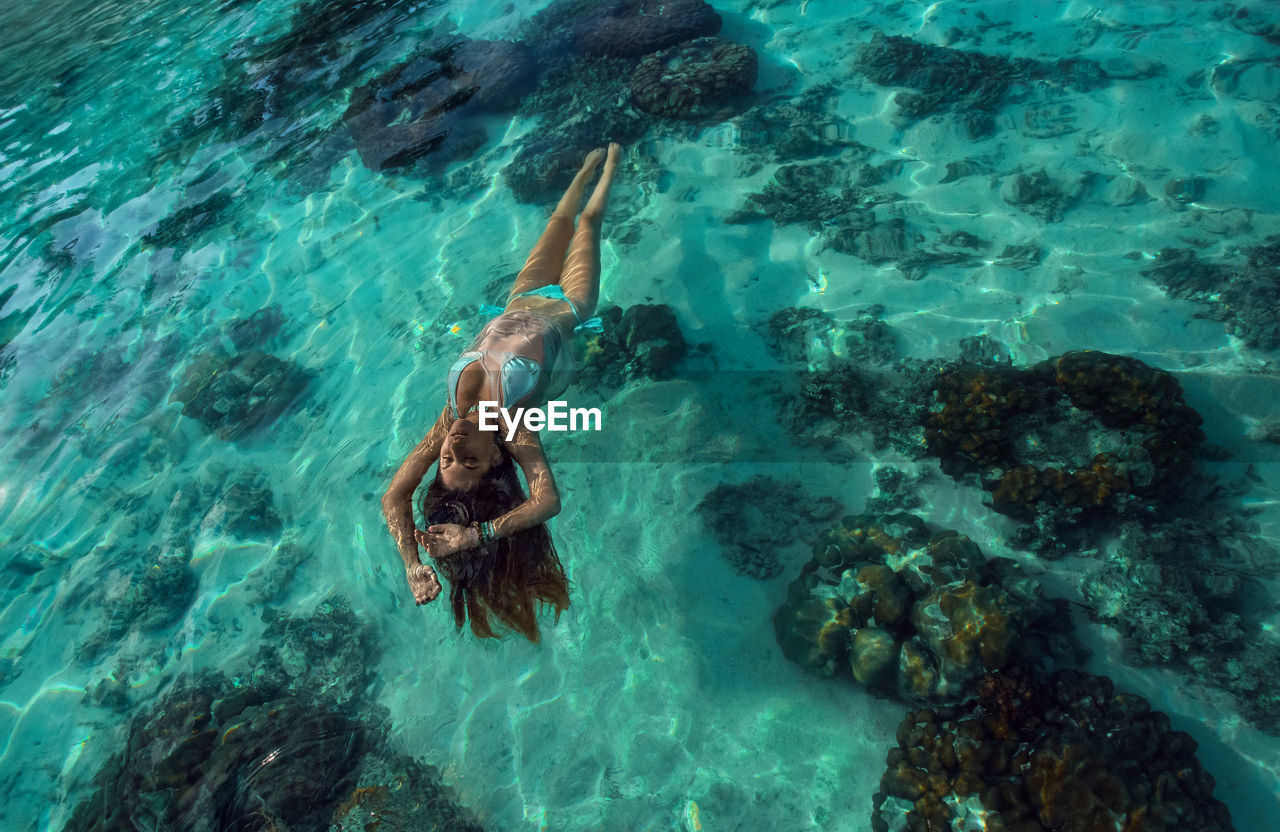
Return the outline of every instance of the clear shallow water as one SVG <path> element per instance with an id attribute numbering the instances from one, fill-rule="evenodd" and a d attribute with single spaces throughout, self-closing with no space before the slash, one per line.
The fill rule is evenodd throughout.
<path id="1" fill-rule="evenodd" d="M 901 356 L 954 358 L 959 339 L 989 332 L 1023 365 L 1079 347 L 1121 352 L 1177 373 L 1212 442 L 1232 455 L 1205 468 L 1233 482 L 1252 463 L 1240 503 L 1257 507 L 1255 539 L 1270 544 L 1277 531 L 1275 445 L 1249 440 L 1250 430 L 1275 416 L 1275 353 L 1247 347 L 1190 301 L 1171 299 L 1134 266 L 1164 247 L 1189 245 L 1224 261 L 1280 230 L 1264 173 L 1278 136 L 1271 44 L 1205 4 L 1062 6 L 1054 16 L 992 4 L 909 5 L 889 10 L 812 2 L 771 8 L 717 3 L 723 36 L 754 46 L 762 60 L 755 98 L 788 101 L 824 82 L 823 135 L 857 139 L 890 167 L 877 188 L 901 195 L 876 217 L 904 219 L 935 253 L 940 235 L 962 229 L 988 243 L 966 263 L 929 262 L 912 281 L 891 259 L 873 263 L 823 245 L 805 221 L 724 223 L 788 161 L 757 121 L 654 125 L 630 143 L 605 228 L 603 299 L 614 304 L 670 303 L 689 342 L 715 344 L 709 357 L 690 357 L 673 380 L 575 394 L 606 407 L 606 433 L 548 442 L 566 508 L 551 524 L 574 587 L 573 605 L 540 646 L 457 637 L 445 609 L 413 607 L 376 500 L 440 407 L 445 372 L 537 238 L 553 199 L 518 203 L 502 175 L 546 126 L 527 113 L 483 116 L 488 139 L 449 168 L 370 172 L 339 122 L 354 86 L 406 56 L 428 32 L 509 37 L 534 11 L 481 4 L 367 4 L 309 16 L 332 24 L 303 31 L 293 3 L 12 6 L 3 13 L 8 37 L 0 89 L 3 332 L 0 511 L 4 555 L 0 711 L 6 825 L 62 829 L 102 764 L 184 672 L 244 673 L 264 642 L 283 648 L 278 664 L 291 677 L 353 690 L 388 708 L 390 742 L 435 766 L 488 829 L 692 828 L 691 805 L 706 829 L 864 829 L 903 707 L 844 680 L 822 681 L 781 657 L 770 618 L 808 552 L 808 541 L 784 550 L 782 575 L 764 582 L 734 574 L 695 507 L 714 484 L 766 472 L 858 511 L 873 489 L 872 461 L 937 469 L 854 436 L 847 455 L 790 445 L 753 380 L 781 372 L 755 326 L 783 306 L 819 307 L 845 322 L 878 303 Z M 894 118 L 892 93 L 850 69 L 851 50 L 876 28 L 936 44 L 1051 60 L 1074 54 L 1129 64 L 1106 88 L 1076 94 L 1049 80 L 994 111 L 994 131 L 974 139 L 950 111 L 906 125 Z M 1080 617 L 1095 657 L 1087 667 L 1148 698 L 1195 738 L 1239 829 L 1264 828 L 1276 805 L 1277 744 L 1184 671 L 1129 668 L 1117 635 Z M 1016 524 L 982 506 L 980 491 L 939 475 L 921 484 L 925 518 L 1042 572 L 1044 585 L 1070 598 L 1090 559 L 1045 562 L 1012 545 Z M 182 384 L 214 367 L 221 356 L 275 356 L 275 389 L 298 392 L 266 405 L 252 431 L 224 421 L 212 432 L 182 410 Z M 263 610 L 308 623 L 336 592 L 368 635 L 354 639 L 349 618 L 332 668 L 309 654 Z M 1009 200 L 1011 177 L 1040 169 L 1081 193 L 1055 218 Z M 1212 182 L 1190 206 L 1166 196 L 1168 182 L 1203 175 Z M 1122 205 L 1109 190 L 1123 173 L 1140 180 L 1153 198 Z M 1023 269 L 999 263 L 1005 246 L 1036 244 L 1041 259 Z M 862 162 L 834 143 L 821 154 L 855 170 Z M 269 95 L 245 96 L 262 71 Z M 946 166 L 966 160 L 975 172 L 956 178 Z M 1146 78 L 1142 60 L 1166 65 Z"/>

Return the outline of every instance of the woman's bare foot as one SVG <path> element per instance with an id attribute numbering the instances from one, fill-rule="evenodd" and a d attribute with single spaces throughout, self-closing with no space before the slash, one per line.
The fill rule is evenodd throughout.
<path id="1" fill-rule="evenodd" d="M 588 153 L 580 170 L 578 175 L 583 176 L 589 176 L 606 156 L 605 148 L 597 148 Z"/>
<path id="2" fill-rule="evenodd" d="M 606 208 L 613 177 L 620 159 L 621 147 L 617 142 L 611 142 L 609 146 L 606 160 L 600 177 L 587 204 L 583 209 L 582 216 L 597 223 L 602 219 Z"/>
<path id="3" fill-rule="evenodd" d="M 582 195 L 588 180 L 605 157 L 605 152 L 603 148 L 598 148 L 587 154 L 582 166 L 566 190 L 553 213 L 553 217 L 558 216 L 567 218 L 571 222 L 577 214 Z"/>

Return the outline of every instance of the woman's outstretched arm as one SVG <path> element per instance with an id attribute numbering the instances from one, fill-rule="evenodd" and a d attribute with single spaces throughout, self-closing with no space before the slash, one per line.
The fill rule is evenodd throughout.
<path id="1" fill-rule="evenodd" d="M 437 461 L 449 427 L 449 415 L 447 405 L 431 429 L 401 465 L 381 501 L 389 530 L 397 546 L 418 603 L 424 603 L 438 597 L 440 586 L 432 568 L 421 563 L 417 541 L 415 537 L 412 507 L 412 495 L 433 463 Z"/>

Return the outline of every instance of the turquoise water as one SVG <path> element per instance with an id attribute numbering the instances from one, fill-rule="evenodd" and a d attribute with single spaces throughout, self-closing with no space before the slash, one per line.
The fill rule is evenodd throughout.
<path id="1" fill-rule="evenodd" d="M 909 704 L 780 650 L 773 617 L 823 534 L 845 514 L 902 509 L 1022 565 L 1089 654 L 1036 651 L 1046 663 L 1108 676 L 1191 736 L 1237 829 L 1270 829 L 1280 794 L 1275 573 L 1280 522 L 1277 193 L 1270 180 L 1280 134 L 1280 33 L 1263 3 L 1106 4 L 715 2 L 720 38 L 754 49 L 759 69 L 748 91 L 711 100 L 692 118 L 646 113 L 629 81 L 645 54 L 589 57 L 588 6 L 457 2 L 17 3 L 5 5 L 0 108 L 0 828 L 379 828 L 592 829 L 783 830 L 900 828 L 911 806 L 875 798 Z M 458 634 L 444 602 L 415 607 L 378 500 L 441 409 L 448 367 L 482 325 L 481 305 L 500 303 L 582 155 L 612 138 L 625 146 L 603 230 L 601 308 L 667 304 L 688 349 L 651 373 L 656 341 L 619 343 L 622 324 L 579 346 L 586 370 L 564 398 L 603 410 L 604 430 L 544 437 L 564 506 L 549 526 L 572 584 L 571 606 L 537 645 Z M 1020 369 L 1083 348 L 1132 357 L 1175 377 L 1207 436 L 1155 498 L 1163 513 L 1105 513 L 1081 526 L 996 512 L 976 470 L 954 480 L 928 444 L 929 378 L 984 350 Z M 434 132 L 372 134 L 363 119 L 424 68 L 413 59 L 465 39 L 524 43 L 532 66 L 456 83 L 466 96 L 503 90 L 507 99 L 443 110 Z M 1037 428 L 1006 414 L 1019 458 L 1044 467 L 1127 443 L 1064 404 Z M 876 52 L 876 31 L 934 47 L 935 73 L 901 71 L 911 55 Z M 955 803 L 951 829 L 996 828 Z M 413 123 L 427 106 L 418 98 L 390 123 Z M 1170 250 L 1194 250 L 1198 271 Z"/>

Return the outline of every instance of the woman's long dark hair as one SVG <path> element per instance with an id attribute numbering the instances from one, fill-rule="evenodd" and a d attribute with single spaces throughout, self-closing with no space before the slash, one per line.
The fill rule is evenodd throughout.
<path id="1" fill-rule="evenodd" d="M 470 548 L 433 560 L 451 586 L 450 598 L 455 621 L 460 630 L 469 617 L 472 633 L 481 638 L 496 638 L 488 616 L 492 615 L 536 644 L 540 637 L 535 615 L 539 602 L 554 606 L 557 623 L 561 612 L 569 605 L 569 584 L 544 523 L 500 539 L 485 550 Z M 527 499 L 513 460 L 499 439 L 495 438 L 503 459 L 487 472 L 477 488 L 460 492 L 445 487 L 438 469 L 421 502 L 421 513 L 427 525 L 493 520 L 522 504 Z"/>

